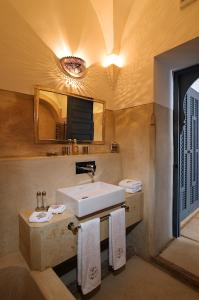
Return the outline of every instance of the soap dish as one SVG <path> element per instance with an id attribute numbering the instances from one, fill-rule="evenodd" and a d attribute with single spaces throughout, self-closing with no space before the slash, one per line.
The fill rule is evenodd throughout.
<path id="1" fill-rule="evenodd" d="M 36 212 L 37 211 L 33 212 L 29 218 L 29 222 L 34 223 L 41 223 L 50 221 L 53 216 L 54 215 L 50 212 L 46 212 L 44 211 Z"/>

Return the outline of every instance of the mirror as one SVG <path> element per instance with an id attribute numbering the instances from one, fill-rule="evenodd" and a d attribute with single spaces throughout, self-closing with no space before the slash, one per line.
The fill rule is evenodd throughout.
<path id="1" fill-rule="evenodd" d="M 104 144 L 104 115 L 105 105 L 104 101 L 92 99 L 92 98 L 71 94 L 67 94 L 50 89 L 40 88 L 35 88 L 34 113 L 35 137 L 36 143 L 62 143 L 67 142 L 68 139 L 77 139 L 77 143 Z"/>

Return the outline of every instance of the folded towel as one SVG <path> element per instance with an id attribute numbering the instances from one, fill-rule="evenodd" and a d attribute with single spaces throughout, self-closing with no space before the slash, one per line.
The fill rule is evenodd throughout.
<path id="1" fill-rule="evenodd" d="M 109 265 L 111 265 L 112 266 L 114 270 L 116 270 L 120 268 L 126 264 L 126 236 L 125 215 L 125 208 L 122 208 L 111 212 L 109 219 Z"/>
<path id="2" fill-rule="evenodd" d="M 51 221 L 49 220 L 53 217 L 52 213 L 48 212 L 41 211 L 39 212 L 33 212 L 29 218 L 29 222 L 38 223 L 46 222 Z"/>
<path id="3" fill-rule="evenodd" d="M 63 213 L 63 212 L 66 208 L 66 206 L 64 205 L 51 205 L 48 210 L 48 212 L 51 212 L 53 214 L 59 214 Z"/>
<path id="4" fill-rule="evenodd" d="M 94 289 L 101 284 L 101 268 L 100 245 L 100 219 L 96 218 L 80 224 L 80 228 L 78 231 L 78 284 L 81 286 L 82 292 L 84 295 L 90 292 Z"/>
<path id="5" fill-rule="evenodd" d="M 121 186 L 127 188 L 131 188 L 138 187 L 142 186 L 142 182 L 138 180 L 126 179 L 123 180 L 119 182 L 119 186 Z"/>
<path id="6" fill-rule="evenodd" d="M 134 193 L 138 192 L 142 190 L 142 189 L 141 185 L 140 187 L 132 188 L 125 188 L 125 191 L 128 193 Z"/>

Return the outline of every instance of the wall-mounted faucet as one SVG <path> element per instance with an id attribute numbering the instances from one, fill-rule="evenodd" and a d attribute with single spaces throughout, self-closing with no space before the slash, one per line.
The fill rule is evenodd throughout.
<path id="1" fill-rule="evenodd" d="M 89 164 L 85 167 L 78 167 L 79 169 L 87 171 L 87 172 L 92 174 L 93 177 L 95 174 L 95 170 L 94 165 L 91 165 Z"/>
<path id="2" fill-rule="evenodd" d="M 96 166 L 95 161 L 88 161 L 86 162 L 77 162 L 76 165 L 76 174 L 79 174 L 86 173 L 91 177 L 91 181 L 94 182 L 94 178 L 96 169 Z"/>

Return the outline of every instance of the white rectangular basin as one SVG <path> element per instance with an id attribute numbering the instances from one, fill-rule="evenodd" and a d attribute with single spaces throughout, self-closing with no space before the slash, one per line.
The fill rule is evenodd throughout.
<path id="1" fill-rule="evenodd" d="M 65 204 L 67 209 L 71 211 L 78 217 L 82 217 L 90 214 L 121 203 L 125 202 L 125 190 L 120 187 L 115 185 L 102 182 L 97 182 L 81 185 L 64 188 L 58 189 L 56 192 L 56 199 L 58 204 Z"/>

